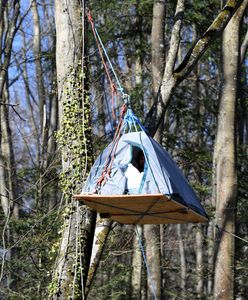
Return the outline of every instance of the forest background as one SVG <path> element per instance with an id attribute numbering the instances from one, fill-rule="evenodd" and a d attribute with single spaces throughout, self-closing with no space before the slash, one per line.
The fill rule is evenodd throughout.
<path id="1" fill-rule="evenodd" d="M 101 299 L 237 299 L 244 300 L 248 298 L 248 220 L 247 213 L 248 152 L 247 47 L 248 43 L 247 24 L 247 1 L 137 0 L 116 1 L 44 0 L 0 0 L 0 116 L 1 120 L 0 137 L 0 228 L 1 232 L 0 251 L 0 299 Z M 112 139 L 115 125 L 111 111 L 111 87 L 101 62 L 99 52 L 85 17 L 86 7 L 90 7 L 98 30 L 122 85 L 130 96 L 132 108 L 153 137 L 165 147 L 183 171 L 208 213 L 210 222 L 202 225 L 194 224 L 130 226 L 117 224 L 108 219 L 103 219 L 73 199 L 73 194 L 80 192 L 94 158 Z M 145 267 L 137 236 L 141 237 L 146 254 L 149 273 Z M 114 105 L 117 115 L 122 103 L 120 98 Z"/>

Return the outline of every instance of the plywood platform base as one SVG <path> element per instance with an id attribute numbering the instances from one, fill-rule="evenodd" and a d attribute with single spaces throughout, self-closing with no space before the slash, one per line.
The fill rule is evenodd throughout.
<path id="1" fill-rule="evenodd" d="M 74 198 L 81 201 L 92 209 L 100 213 L 105 214 L 115 221 L 124 224 L 154 224 L 187 223 L 203 223 L 207 221 L 207 218 L 179 203 L 161 194 L 137 195 L 109 195 L 87 194 L 80 194 L 78 195 L 74 195 Z"/>

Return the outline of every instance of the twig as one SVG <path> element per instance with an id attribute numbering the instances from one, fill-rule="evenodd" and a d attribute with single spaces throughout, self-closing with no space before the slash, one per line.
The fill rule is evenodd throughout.
<path id="1" fill-rule="evenodd" d="M 12 104 L 8 103 L 0 102 L 0 105 L 3 105 L 10 106 L 18 116 L 21 120 L 25 122 L 26 120 L 22 118 L 18 112 L 16 111 L 15 107 L 20 105 L 18 104 Z"/>
<path id="2" fill-rule="evenodd" d="M 5 237 L 5 232 L 8 226 L 9 221 L 10 217 L 10 212 L 11 214 L 10 208 L 10 204 L 9 202 L 8 212 L 2 233 L 2 239 L 3 249 L 3 253 L 1 269 L 0 278 L 0 282 L 2 281 L 4 272 L 4 267 L 5 263 L 6 255 L 8 251 L 6 248 Z"/>

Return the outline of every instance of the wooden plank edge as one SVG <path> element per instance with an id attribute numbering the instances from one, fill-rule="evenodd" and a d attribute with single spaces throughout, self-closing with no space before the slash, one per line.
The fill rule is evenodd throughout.
<path id="1" fill-rule="evenodd" d="M 208 222 L 208 218 L 202 215 L 194 210 L 190 208 L 189 208 L 181 203 L 174 200 L 166 195 L 160 193 L 156 194 L 134 194 L 128 195 L 130 194 L 120 195 L 109 195 L 89 194 L 79 194 L 73 195 L 73 198 L 77 200 L 81 200 L 83 203 L 85 198 L 87 199 L 85 202 L 86 206 L 88 201 L 90 204 L 90 198 L 102 198 L 106 199 L 120 198 L 124 199 L 127 198 L 139 198 L 141 197 L 148 198 L 152 196 L 153 197 L 158 197 L 167 201 L 171 201 L 180 206 L 183 212 L 180 213 L 184 214 L 188 214 L 188 211 L 190 211 L 194 214 L 195 214 L 201 219 L 203 219 L 204 220 L 200 223 L 204 223 Z M 122 209 L 121 207 L 120 210 Z"/>

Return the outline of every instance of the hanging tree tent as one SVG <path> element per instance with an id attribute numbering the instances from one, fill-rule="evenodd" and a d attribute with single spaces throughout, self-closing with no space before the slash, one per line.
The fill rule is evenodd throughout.
<path id="1" fill-rule="evenodd" d="M 138 120 L 133 114 L 131 110 L 128 110 L 122 124 L 120 131 L 122 135 L 119 140 L 115 140 L 99 155 L 92 168 L 81 195 L 75 195 L 75 198 L 82 201 L 91 208 L 101 213 L 107 214 L 114 220 L 124 224 L 161 224 L 174 223 L 203 222 L 207 221 L 207 216 L 204 210 L 191 187 L 182 173 L 166 151 L 152 138 L 146 134 Z M 127 175 L 127 168 L 134 159 L 134 152 L 138 149 L 143 152 L 145 161 L 144 166 L 140 182 L 135 191 L 135 194 L 129 194 L 128 185 L 128 180 L 135 180 L 135 178 L 129 179 Z M 135 127 L 137 131 L 131 132 Z M 128 126 L 128 132 L 126 132 Z"/>
<path id="2" fill-rule="evenodd" d="M 73 196 L 95 210 L 114 220 L 124 224 L 148 224 L 189 223 L 207 222 L 207 217 L 206 213 L 186 179 L 182 173 L 166 151 L 151 137 L 147 135 L 139 120 L 133 113 L 129 107 L 128 95 L 124 94 L 121 86 L 99 36 L 94 26 L 91 15 L 89 13 L 88 18 L 91 24 L 94 36 L 99 41 L 98 48 L 106 71 L 110 82 L 112 93 L 112 103 L 114 94 L 117 90 L 114 86 L 109 74 L 106 64 L 103 57 L 102 48 L 113 73 L 119 86 L 119 90 L 125 103 L 123 106 L 113 142 L 99 155 L 92 168 L 81 194 Z M 144 160 L 142 168 L 139 170 L 137 153 L 141 154 Z"/>

